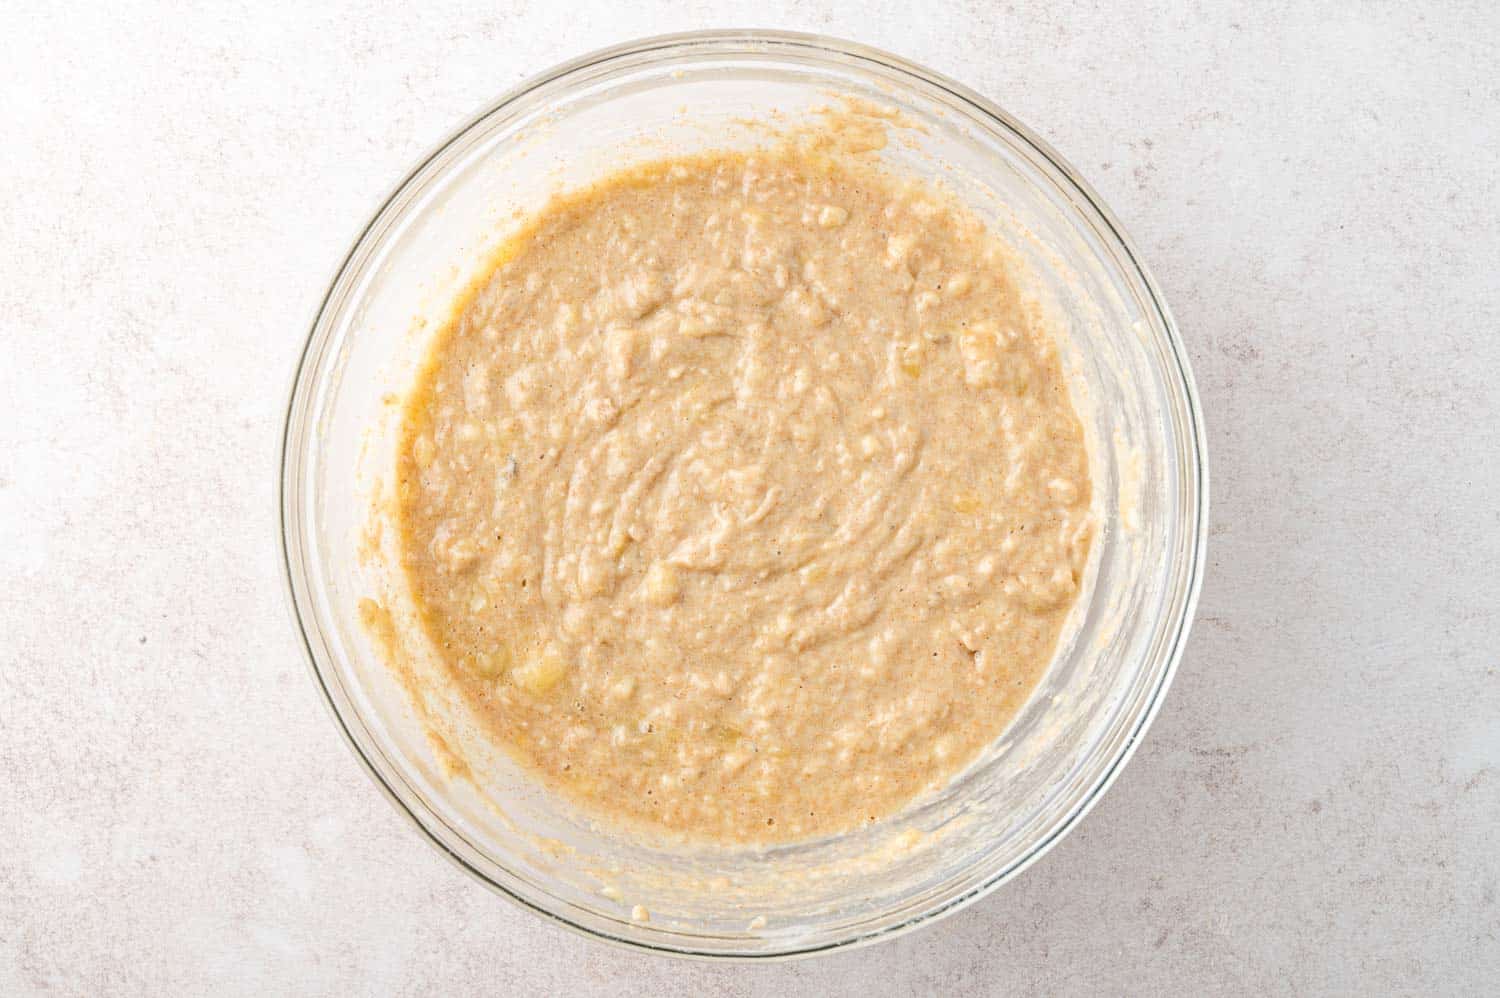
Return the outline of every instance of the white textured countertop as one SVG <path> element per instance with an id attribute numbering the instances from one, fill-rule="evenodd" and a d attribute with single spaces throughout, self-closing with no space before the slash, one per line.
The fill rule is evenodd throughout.
<path id="1" fill-rule="evenodd" d="M 1492 993 L 1500 974 L 1500 305 L 1500 18 L 1491 4 L 1167 4 L 963 3 L 919 15 L 911 3 L 688 2 L 673 16 L 624 3 L 505 3 L 324 10 L 288 0 L 184 12 L 159 0 L 110 12 L 9 4 L 0 36 L 0 660 L 0 994 L 701 994 Z M 1132 764 L 1077 831 L 1016 882 L 941 924 L 871 949 L 776 967 L 696 965 L 618 951 L 554 928 L 485 892 L 427 846 L 363 775 L 320 703 L 282 604 L 274 523 L 276 446 L 288 374 L 321 286 L 381 194 L 460 119 L 526 75 L 604 44 L 659 31 L 750 24 L 820 31 L 883 46 L 966 81 L 1036 128 L 1096 186 L 1131 232 L 1174 308 L 1195 367 L 1209 429 L 1214 488 L 1209 568 L 1196 627 L 1166 706 Z"/>

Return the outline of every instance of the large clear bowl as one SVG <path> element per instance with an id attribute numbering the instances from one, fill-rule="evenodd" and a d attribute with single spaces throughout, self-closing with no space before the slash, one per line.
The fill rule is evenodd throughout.
<path id="1" fill-rule="evenodd" d="M 651 38 L 599 52 L 545 73 L 507 95 L 447 139 L 402 182 L 361 233 L 326 293 L 296 374 L 285 432 L 281 516 L 290 599 L 318 681 L 354 751 L 388 796 L 438 847 L 483 884 L 557 922 L 610 941 L 676 954 L 718 957 L 782 957 L 856 945 L 898 934 L 968 904 L 1027 867 L 1073 826 L 1109 786 L 1157 710 L 1184 645 L 1204 561 L 1207 479 L 1202 423 L 1184 350 L 1159 291 L 1106 207 L 1054 152 L 993 104 L 951 80 L 883 52 L 829 38 L 769 32 L 715 32 Z M 549 194 L 633 161 L 708 148 L 765 142 L 764 122 L 794 123 L 843 95 L 896 107 L 912 125 L 878 154 L 894 169 L 933 177 L 986 218 L 1024 262 L 1026 284 L 1048 312 L 1071 373 L 1073 394 L 1091 444 L 1098 532 L 1081 599 L 1054 662 L 1021 714 L 986 753 L 948 786 L 896 816 L 843 836 L 762 850 L 691 847 L 611 832 L 539 788 L 465 723 L 461 701 L 437 692 L 408 697 L 361 617 L 360 600 L 400 588 L 390 567 L 371 557 L 370 509 L 391 453 L 393 411 L 431 332 L 488 247 Z M 470 764 L 468 777 L 452 775 L 454 754 Z"/>

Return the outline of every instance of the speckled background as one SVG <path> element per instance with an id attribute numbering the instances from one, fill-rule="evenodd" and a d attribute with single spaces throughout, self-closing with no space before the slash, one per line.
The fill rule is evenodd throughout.
<path id="1" fill-rule="evenodd" d="M 775 2 L 395 4 L 379 9 L 275 1 L 183 9 L 159 0 L 108 10 L 0 3 L 0 684 L 0 994 L 756 994 L 1493 993 L 1500 976 L 1500 387 L 1500 17 L 1491 4 L 955 4 Z M 471 884 L 404 823 L 360 771 L 317 698 L 282 604 L 274 529 L 275 448 L 287 378 L 321 285 L 380 195 L 455 122 L 524 76 L 592 48 L 650 32 L 745 23 L 823 31 L 889 48 L 964 80 L 1033 125 L 1095 184 L 1133 234 L 1176 311 L 1204 396 L 1215 476 L 1210 565 L 1198 621 L 1171 696 L 1135 760 L 1084 825 L 1020 879 L 946 922 L 873 949 L 780 966 L 705 966 L 619 952 L 546 925 Z"/>

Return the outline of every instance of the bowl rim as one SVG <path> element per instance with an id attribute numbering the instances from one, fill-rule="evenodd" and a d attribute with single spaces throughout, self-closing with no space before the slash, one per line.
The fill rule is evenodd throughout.
<path id="1" fill-rule="evenodd" d="M 1155 718 L 1178 668 L 1197 606 L 1206 564 L 1209 492 L 1207 438 L 1195 383 L 1180 332 L 1156 281 L 1118 220 L 1093 188 L 1043 139 L 993 102 L 951 78 L 882 49 L 821 34 L 762 29 L 717 29 L 647 36 L 595 50 L 524 79 L 462 121 L 403 174 L 355 236 L 313 310 L 307 339 L 292 369 L 280 444 L 277 515 L 284 599 L 314 680 L 341 735 L 375 785 L 439 852 L 494 893 L 580 935 L 635 951 L 714 961 L 775 962 L 863 946 L 903 935 L 973 904 L 1031 866 L 1072 831 L 1105 794 L 1134 753 Z M 304 553 L 301 534 L 293 534 L 306 439 L 298 439 L 315 386 L 309 376 L 328 348 L 330 307 L 379 242 L 370 238 L 389 225 L 413 183 L 479 124 L 548 85 L 601 65 L 654 53 L 691 50 L 699 46 L 719 56 L 789 49 L 812 59 L 832 56 L 857 64 L 873 64 L 938 89 L 987 118 L 1028 147 L 1078 194 L 1074 207 L 1122 254 L 1121 264 L 1137 278 L 1158 318 L 1170 364 L 1161 372 L 1180 393 L 1193 489 L 1187 496 L 1193 519 L 1183 533 L 1186 571 L 1169 580 L 1165 606 L 1180 598 L 1177 620 L 1167 620 L 1163 667 L 1140 715 L 1097 780 L 1048 833 L 1015 860 L 959 894 L 886 927 L 825 942 L 752 952 L 699 949 L 674 943 L 676 934 L 660 940 L 629 938 L 580 923 L 531 900 L 479 870 L 433 830 L 417 811 L 429 812 L 424 802 L 411 803 L 393 787 L 380 766 L 366 751 L 344 715 L 353 708 L 346 693 L 328 683 L 313 635 L 321 633 L 312 615 L 306 577 L 298 572 Z"/>

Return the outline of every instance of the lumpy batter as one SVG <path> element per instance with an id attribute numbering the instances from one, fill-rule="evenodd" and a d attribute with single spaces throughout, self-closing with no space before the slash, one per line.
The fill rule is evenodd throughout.
<path id="1" fill-rule="evenodd" d="M 495 737 L 551 787 L 600 816 L 721 843 L 768 843 L 832 833 L 888 815 L 953 775 L 1002 732 L 1048 664 L 1086 563 L 1091 531 L 1087 453 L 1051 338 L 1017 290 L 1004 252 L 979 222 L 926 187 L 825 157 L 786 151 L 668 161 L 633 170 L 547 204 L 513 240 L 438 338 L 406 409 L 398 463 L 401 546 L 405 572 L 428 634 Z"/>

